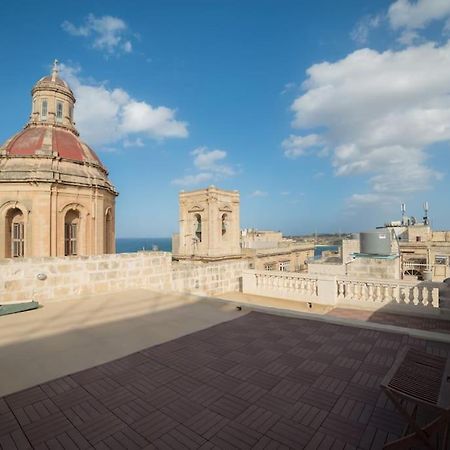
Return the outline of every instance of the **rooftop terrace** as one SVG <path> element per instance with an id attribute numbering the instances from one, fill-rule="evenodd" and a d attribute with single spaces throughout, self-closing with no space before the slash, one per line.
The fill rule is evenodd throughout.
<path id="1" fill-rule="evenodd" d="M 3 317 L 0 329 L 0 360 L 3 366 L 0 387 L 0 448 L 200 448 L 204 449 L 265 448 L 346 448 L 377 449 L 401 433 L 404 423 L 380 389 L 379 384 L 401 348 L 410 345 L 438 355 L 449 356 L 450 346 L 445 334 L 425 332 L 429 339 L 420 338 L 422 331 L 390 326 L 388 333 L 383 324 L 327 315 L 321 316 L 275 311 L 236 311 L 233 304 L 181 295 L 157 294 L 139 290 L 76 301 L 57 302 L 24 314 Z"/>

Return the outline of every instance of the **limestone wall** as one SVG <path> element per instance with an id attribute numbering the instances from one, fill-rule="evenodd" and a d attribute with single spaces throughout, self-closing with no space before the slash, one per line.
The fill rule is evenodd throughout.
<path id="1" fill-rule="evenodd" d="M 249 268 L 249 260 L 245 259 L 236 259 L 227 261 L 204 263 L 199 262 L 197 263 L 184 261 L 174 262 L 172 266 L 173 290 L 180 292 L 185 292 L 203 295 L 213 295 L 226 292 L 239 291 L 242 277 L 242 271 Z"/>
<path id="2" fill-rule="evenodd" d="M 136 253 L 107 255 L 83 257 L 60 257 L 13 259 L 0 259 L 0 302 L 28 300 L 33 299 L 43 302 L 78 296 L 117 291 L 129 288 L 147 288 L 156 290 L 171 289 L 171 254 L 163 252 L 140 252 Z M 38 280 L 38 274 L 45 274 L 46 280 Z"/>
<path id="3" fill-rule="evenodd" d="M 202 295 L 210 295 L 239 290 L 243 269 L 248 268 L 248 260 L 241 259 L 211 263 L 172 262 L 172 254 L 165 252 L 140 252 L 134 253 L 79 257 L 60 257 L 9 259 L 0 259 L 0 303 L 25 301 L 35 299 L 42 303 L 74 297 L 140 288 L 162 291 L 190 292 Z M 46 275 L 44 280 L 39 279 L 38 274 Z"/>

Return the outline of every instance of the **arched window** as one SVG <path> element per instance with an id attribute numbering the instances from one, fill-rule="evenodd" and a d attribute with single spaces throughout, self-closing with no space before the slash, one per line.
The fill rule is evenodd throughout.
<path id="1" fill-rule="evenodd" d="M 194 217 L 194 233 L 196 238 L 200 243 L 202 240 L 202 223 L 200 214 L 195 214 Z"/>
<path id="2" fill-rule="evenodd" d="M 58 122 L 62 121 L 63 117 L 63 103 L 58 101 L 56 105 L 56 118 Z"/>
<path id="3" fill-rule="evenodd" d="M 6 257 L 11 257 L 15 258 L 24 256 L 25 240 L 24 219 L 22 211 L 18 208 L 11 208 L 6 215 L 6 237 L 5 241 Z"/>
<path id="4" fill-rule="evenodd" d="M 105 215 L 105 221 L 104 242 L 104 250 L 106 254 L 108 254 L 112 253 L 112 239 L 114 238 L 113 233 L 113 223 L 111 209 L 108 209 Z"/>
<path id="5" fill-rule="evenodd" d="M 44 99 L 42 100 L 41 109 L 41 118 L 42 120 L 46 120 L 47 118 L 48 107 L 48 103 L 46 99 Z"/>
<path id="6" fill-rule="evenodd" d="M 228 216 L 226 213 L 222 215 L 221 220 L 221 229 L 222 235 L 223 237 L 226 233 L 228 228 Z"/>
<path id="7" fill-rule="evenodd" d="M 71 210 L 66 213 L 64 226 L 65 234 L 65 256 L 74 256 L 78 254 L 79 240 L 80 216 L 79 211 L 75 210 Z"/>

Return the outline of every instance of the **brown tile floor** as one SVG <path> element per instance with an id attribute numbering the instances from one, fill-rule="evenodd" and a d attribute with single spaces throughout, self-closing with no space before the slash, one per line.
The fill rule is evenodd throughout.
<path id="1" fill-rule="evenodd" d="M 343 318 L 353 319 L 401 327 L 450 334 L 450 320 L 439 319 L 432 317 L 425 317 L 411 316 L 380 311 L 369 311 L 346 308 L 335 308 L 327 313 L 327 315 Z"/>
<path id="2" fill-rule="evenodd" d="M 404 424 L 380 390 L 379 382 L 393 362 L 397 351 L 405 345 L 416 346 L 436 354 L 449 355 L 450 346 L 425 341 L 402 335 L 253 312 L 245 316 L 108 363 L 0 399 L 0 449 L 116 448 L 207 449 L 255 448 L 260 449 L 343 448 L 379 449 L 387 440 L 398 436 Z"/>

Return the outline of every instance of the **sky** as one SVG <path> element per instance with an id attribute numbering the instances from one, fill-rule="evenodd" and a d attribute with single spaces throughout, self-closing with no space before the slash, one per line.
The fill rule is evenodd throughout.
<path id="1" fill-rule="evenodd" d="M 400 203 L 405 202 L 408 214 L 421 218 L 423 202 L 428 201 L 434 229 L 450 229 L 449 187 L 450 149 L 450 2 L 446 0 L 302 0 L 210 0 L 64 1 L 64 8 L 45 0 L 0 3 L 0 68 L 0 98 L 4 105 L 0 122 L 1 143 L 25 126 L 31 109 L 30 89 L 39 78 L 49 73 L 55 57 L 61 62 L 61 74 L 76 94 L 75 119 L 81 138 L 97 151 L 119 193 L 116 209 L 116 233 L 118 237 L 167 237 L 178 230 L 178 191 L 204 188 L 210 185 L 241 192 L 241 227 L 281 230 L 287 235 L 320 232 L 353 232 L 373 228 L 400 217 Z"/>

